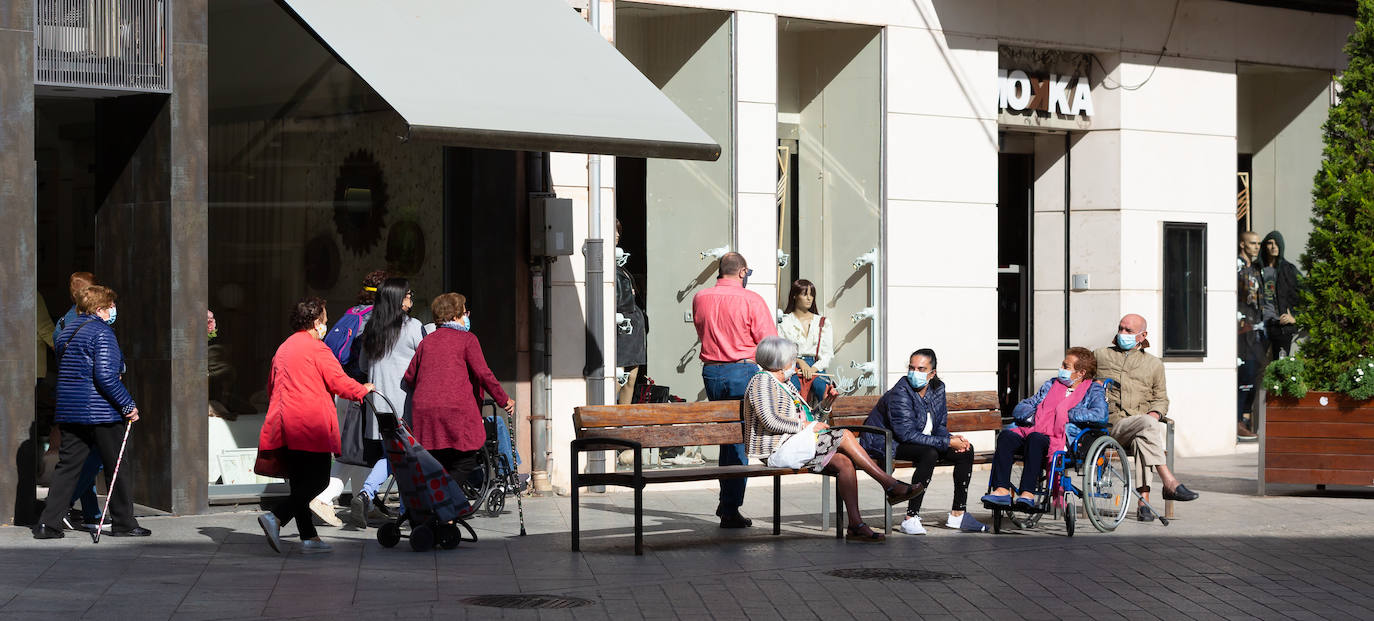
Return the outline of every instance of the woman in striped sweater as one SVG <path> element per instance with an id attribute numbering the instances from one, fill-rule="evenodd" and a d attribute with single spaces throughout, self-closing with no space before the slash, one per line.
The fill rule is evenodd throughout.
<path id="1" fill-rule="evenodd" d="M 885 538 L 863 523 L 858 508 L 856 467 L 868 473 L 884 487 L 888 504 L 904 502 L 925 492 L 922 484 L 906 484 L 894 478 L 872 460 L 850 431 L 829 429 L 812 411 L 789 381 L 796 372 L 797 345 L 784 338 L 773 336 L 764 339 L 757 347 L 755 359 L 762 369 L 749 381 L 744 400 L 744 420 L 749 457 L 767 462 L 788 440 L 810 428 L 815 438 L 814 454 L 799 467 L 835 475 L 840 494 L 846 506 L 849 525 L 846 540 L 880 543 Z M 832 385 L 827 392 L 824 408 L 838 395 Z"/>

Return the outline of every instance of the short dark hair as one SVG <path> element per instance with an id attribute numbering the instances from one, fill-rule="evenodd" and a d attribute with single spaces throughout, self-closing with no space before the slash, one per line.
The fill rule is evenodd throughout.
<path id="1" fill-rule="evenodd" d="M 316 296 L 311 296 L 298 301 L 293 307 L 289 319 L 292 332 L 310 329 L 326 310 L 326 303 L 324 299 Z"/>
<path id="2" fill-rule="evenodd" d="M 929 348 L 922 348 L 913 352 L 909 357 L 909 362 L 912 357 L 919 356 L 927 357 L 930 361 L 932 370 L 936 370 L 938 367 L 938 362 L 936 354 L 934 350 Z"/>
<path id="3" fill-rule="evenodd" d="M 1083 347 L 1071 347 L 1066 352 L 1066 356 L 1070 355 L 1076 357 L 1076 362 L 1073 369 L 1079 371 L 1083 374 L 1083 379 L 1095 379 L 1098 366 L 1095 356 L 1091 350 Z"/>
<path id="4" fill-rule="evenodd" d="M 461 294 L 451 292 L 438 295 L 431 303 L 431 310 L 434 321 L 441 323 L 446 322 L 462 315 L 466 310 L 466 297 Z"/>
<path id="5" fill-rule="evenodd" d="M 747 262 L 743 256 L 737 252 L 728 252 L 719 259 L 719 268 L 718 277 L 724 277 L 732 275 L 747 267 Z"/>

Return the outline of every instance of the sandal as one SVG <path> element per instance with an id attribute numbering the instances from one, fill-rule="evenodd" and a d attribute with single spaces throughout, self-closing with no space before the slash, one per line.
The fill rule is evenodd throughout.
<path id="1" fill-rule="evenodd" d="M 848 527 L 845 540 L 866 543 L 880 543 L 885 541 L 885 535 L 874 532 L 867 524 L 862 522 L 856 525 Z"/>
<path id="2" fill-rule="evenodd" d="M 921 495 L 925 492 L 925 486 L 919 483 L 915 484 L 904 484 L 898 483 L 886 489 L 886 500 L 888 504 L 894 505 L 911 499 Z M 906 486 L 903 491 L 899 492 L 900 486 Z"/>

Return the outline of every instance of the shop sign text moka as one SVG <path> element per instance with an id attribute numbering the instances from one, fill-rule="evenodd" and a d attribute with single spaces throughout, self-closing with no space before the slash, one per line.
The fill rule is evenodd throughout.
<path id="1" fill-rule="evenodd" d="M 1094 110 L 1090 83 L 1087 76 L 1064 75 L 1053 73 L 1033 76 L 1020 69 L 998 69 L 998 110 L 1018 112 L 1030 111 L 1053 115 L 1060 115 L 1090 119 Z"/>

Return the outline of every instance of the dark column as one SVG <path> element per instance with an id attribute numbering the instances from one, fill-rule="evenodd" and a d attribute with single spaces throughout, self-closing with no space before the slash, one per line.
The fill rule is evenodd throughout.
<path id="1" fill-rule="evenodd" d="M 0 523 L 10 523 L 15 517 L 17 496 L 32 496 L 32 471 L 18 463 L 21 458 L 32 460 L 33 395 L 36 378 L 36 257 L 37 229 L 35 213 L 36 172 L 34 163 L 33 16 L 31 0 L 0 0 L 0 79 L 0 223 L 0 283 L 4 283 L 4 294 L 0 296 L 0 459 Z M 15 494 L 21 487 L 21 471 L 25 473 L 27 494 Z M 21 444 L 27 442 L 26 450 L 21 451 Z"/>
<path id="2" fill-rule="evenodd" d="M 171 153 L 172 157 L 170 243 L 170 294 L 172 326 L 170 380 L 170 403 L 176 416 L 171 427 L 171 459 L 168 464 L 176 474 L 171 481 L 172 510 L 177 513 L 200 513 L 208 509 L 208 398 L 206 316 L 208 293 L 208 8 L 207 0 L 178 0 L 173 3 L 173 91 L 171 99 Z"/>

